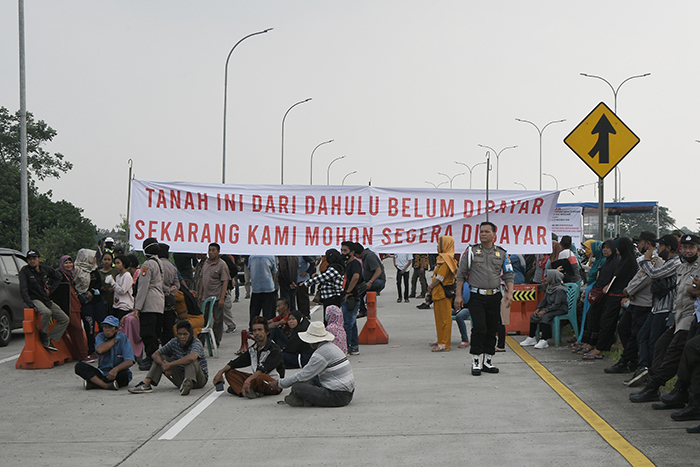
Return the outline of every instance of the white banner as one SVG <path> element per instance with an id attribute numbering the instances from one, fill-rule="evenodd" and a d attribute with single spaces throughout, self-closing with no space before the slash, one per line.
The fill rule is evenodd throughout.
<path id="1" fill-rule="evenodd" d="M 571 236 L 572 240 L 572 245 L 576 248 L 580 248 L 582 243 L 583 235 L 583 208 L 579 206 L 573 206 L 569 207 L 556 207 L 552 219 L 552 232 L 556 234 L 560 238 L 565 235 Z"/>
<path id="2" fill-rule="evenodd" d="M 152 237 L 170 245 L 172 252 L 205 253 L 210 242 L 220 243 L 222 253 L 237 254 L 297 255 L 321 255 L 329 248 L 340 248 L 341 242 L 348 240 L 360 243 L 378 253 L 434 253 L 439 235 L 454 236 L 456 252 L 461 253 L 467 245 L 478 242 L 478 225 L 486 219 L 486 190 L 391 188 L 357 186 L 225 185 L 133 180 L 129 242 L 138 249 L 145 238 Z M 489 191 L 489 220 L 497 226 L 497 243 L 512 253 L 545 253 L 551 251 L 551 220 L 558 197 L 557 191 Z"/>

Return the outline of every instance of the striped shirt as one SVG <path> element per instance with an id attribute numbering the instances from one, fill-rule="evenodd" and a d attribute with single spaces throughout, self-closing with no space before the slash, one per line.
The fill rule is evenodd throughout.
<path id="1" fill-rule="evenodd" d="M 206 355 L 204 348 L 200 340 L 196 336 L 188 347 L 183 347 L 177 338 L 173 338 L 158 350 L 160 354 L 170 357 L 173 361 L 178 360 L 190 354 L 195 353 L 198 355 L 197 361 L 206 377 L 208 378 L 208 369 Z M 184 372 L 184 365 L 180 365 L 181 368 Z"/>
<path id="2" fill-rule="evenodd" d="M 319 284 L 319 289 L 322 301 L 335 296 L 341 296 L 343 289 L 343 282 L 344 276 L 331 266 L 329 266 L 326 271 L 312 278 L 306 282 L 307 287 L 315 284 Z"/>
<path id="3" fill-rule="evenodd" d="M 331 342 L 322 342 L 312 355 L 308 363 L 298 372 L 293 375 L 279 380 L 279 388 L 289 388 L 295 383 L 308 381 L 318 376 L 320 385 L 328 390 L 335 391 L 354 392 L 355 386 L 354 381 L 354 377 L 351 366 L 346 356 L 341 349 Z"/>

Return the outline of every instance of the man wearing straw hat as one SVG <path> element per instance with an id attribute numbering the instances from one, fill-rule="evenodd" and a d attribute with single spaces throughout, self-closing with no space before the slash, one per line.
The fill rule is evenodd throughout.
<path id="1" fill-rule="evenodd" d="M 291 406 L 304 407 L 312 406 L 333 407 L 339 407 L 348 405 L 352 399 L 354 392 L 354 378 L 350 364 L 344 352 L 333 343 L 334 335 L 326 330 L 322 322 L 311 322 L 307 330 L 298 334 L 301 340 L 310 344 L 315 350 L 306 366 L 300 371 L 291 376 L 283 378 L 278 381 L 271 381 L 270 386 L 274 389 L 279 388 L 283 389 L 291 387 L 291 393 L 284 398 L 285 402 Z"/>

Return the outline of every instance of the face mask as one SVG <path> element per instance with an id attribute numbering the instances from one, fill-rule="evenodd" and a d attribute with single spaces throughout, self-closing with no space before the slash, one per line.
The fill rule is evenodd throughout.
<path id="1" fill-rule="evenodd" d="M 646 247 L 644 247 L 639 250 L 641 254 L 643 254 L 649 249 Z"/>
<path id="2" fill-rule="evenodd" d="M 670 253 L 669 250 L 664 250 L 658 253 L 660 258 L 661 257 L 664 261 L 668 259 L 669 253 Z"/>
<path id="3" fill-rule="evenodd" d="M 691 257 L 684 257 L 685 261 L 688 263 L 693 263 L 697 260 L 698 256 L 698 254 L 695 255 Z"/>
<path id="4" fill-rule="evenodd" d="M 346 254 L 342 255 L 343 259 L 347 262 L 350 258 L 350 254 Z"/>

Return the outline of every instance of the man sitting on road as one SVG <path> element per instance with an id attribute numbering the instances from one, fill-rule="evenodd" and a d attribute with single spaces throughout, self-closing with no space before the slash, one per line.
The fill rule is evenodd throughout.
<path id="1" fill-rule="evenodd" d="M 27 308 L 34 308 L 41 316 L 41 324 L 40 337 L 42 345 L 48 350 L 58 351 L 51 341 L 59 342 L 71 321 L 64 311 L 48 297 L 59 286 L 63 277 L 61 273 L 47 266 L 40 265 L 41 259 L 40 253 L 34 249 L 30 249 L 26 255 L 28 264 L 21 269 L 19 275 L 20 293 Z M 49 325 L 51 317 L 57 323 L 49 332 Z"/>
<path id="2" fill-rule="evenodd" d="M 208 378 L 208 371 L 206 355 L 201 342 L 194 335 L 191 324 L 184 320 L 177 323 L 177 337 L 172 339 L 152 355 L 153 363 L 146 378 L 136 386 L 129 389 L 130 394 L 152 393 L 152 386 L 157 386 L 163 373 L 179 389 L 182 396 L 188 395 L 193 388 L 197 389 L 205 386 Z"/>
<path id="3" fill-rule="evenodd" d="M 76 362 L 75 373 L 84 379 L 83 387 L 87 390 L 100 388 L 103 389 L 116 390 L 122 387 L 127 387 L 132 378 L 132 374 L 129 368 L 136 362 L 130 342 L 125 334 L 118 332 L 119 320 L 111 315 L 106 317 L 102 324 L 103 331 L 96 336 L 95 345 L 96 352 L 99 356 L 97 368 L 82 361 Z"/>
<path id="4" fill-rule="evenodd" d="M 225 377 L 229 385 L 228 393 L 242 397 L 256 398 L 266 394 L 271 395 L 279 394 L 280 390 L 272 385 L 280 376 L 280 369 L 284 372 L 282 352 L 279 346 L 268 337 L 270 333 L 267 320 L 260 316 L 254 316 L 250 332 L 255 340 L 255 344 L 244 353 L 231 361 L 215 375 L 212 382 L 215 386 Z M 237 370 L 236 369 L 251 366 L 253 374 Z"/>
<path id="5" fill-rule="evenodd" d="M 291 393 L 285 397 L 285 402 L 292 406 L 306 406 L 339 407 L 348 405 L 353 397 L 355 387 L 353 374 L 351 366 L 343 351 L 332 342 L 336 336 L 326 330 L 322 322 L 311 322 L 306 332 L 299 333 L 300 339 L 310 344 L 315 350 L 306 366 L 296 374 L 270 383 L 272 389 L 291 387 Z"/>

